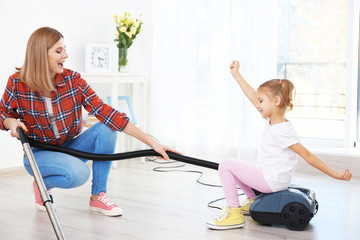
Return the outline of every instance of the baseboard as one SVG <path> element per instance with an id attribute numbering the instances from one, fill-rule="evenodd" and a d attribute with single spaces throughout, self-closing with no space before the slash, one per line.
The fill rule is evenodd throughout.
<path id="1" fill-rule="evenodd" d="M 18 167 L 8 168 L 0 169 L 0 177 L 5 176 L 17 175 L 28 174 L 24 166 L 20 166 Z M 86 162 L 90 169 L 92 165 L 92 161 L 90 161 Z"/>
<path id="2" fill-rule="evenodd" d="M 16 167 L 10 168 L 0 169 L 0 177 L 5 176 L 17 175 L 21 175 L 27 173 L 24 167 L 22 166 L 20 167 Z"/>

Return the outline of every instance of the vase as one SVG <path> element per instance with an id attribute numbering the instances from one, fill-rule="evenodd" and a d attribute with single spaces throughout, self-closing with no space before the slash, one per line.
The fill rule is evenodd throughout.
<path id="1" fill-rule="evenodd" d="M 127 64 L 128 60 L 127 59 L 128 48 L 118 48 L 119 52 L 117 53 L 119 53 L 118 58 L 118 71 L 121 72 L 126 72 L 127 70 Z"/>

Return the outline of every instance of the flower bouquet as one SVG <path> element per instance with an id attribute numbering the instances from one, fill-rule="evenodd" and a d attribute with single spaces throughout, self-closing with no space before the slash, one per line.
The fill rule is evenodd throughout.
<path id="1" fill-rule="evenodd" d="M 115 13 L 114 17 L 116 25 L 116 37 L 113 41 L 117 42 L 117 46 L 119 51 L 118 66 L 118 70 L 119 72 L 125 68 L 128 62 L 127 57 L 128 48 L 132 45 L 133 41 L 136 37 L 142 30 L 142 24 L 143 24 L 142 20 L 132 18 L 128 12 L 125 12 L 123 16 L 119 16 Z M 141 13 L 140 16 L 141 18 Z"/>

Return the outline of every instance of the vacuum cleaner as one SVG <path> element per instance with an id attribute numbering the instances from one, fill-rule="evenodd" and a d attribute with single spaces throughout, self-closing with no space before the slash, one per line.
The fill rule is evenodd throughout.
<path id="1" fill-rule="evenodd" d="M 267 194 L 260 193 L 252 203 L 249 210 L 252 218 L 259 223 L 267 225 L 284 225 L 291 230 L 303 230 L 308 224 L 313 216 L 317 213 L 318 207 L 318 203 L 315 198 L 315 194 L 312 190 L 305 188 L 290 186 L 288 190 Z M 25 152 L 41 195 L 42 200 L 46 208 L 54 229 L 59 239 L 65 239 L 63 232 L 52 207 L 52 202 L 49 197 L 32 153 L 30 146 L 50 151 L 60 152 L 80 158 L 98 161 L 110 161 L 121 160 L 140 157 L 162 156 L 154 150 L 141 150 L 129 152 L 113 154 L 94 154 L 76 150 L 69 148 L 56 146 L 38 142 L 31 139 L 27 138 L 23 130 L 19 127 L 17 130 Z M 218 170 L 218 163 L 213 162 L 190 157 L 168 151 L 166 152 L 171 159 L 207 168 Z"/>
<path id="2" fill-rule="evenodd" d="M 294 185 L 290 185 L 288 189 L 286 190 L 268 194 L 262 193 L 257 196 L 251 204 L 249 209 L 250 215 L 255 221 L 265 225 L 284 225 L 291 230 L 300 231 L 304 229 L 317 212 L 319 207 L 316 197 L 315 192 L 310 189 L 303 187 Z"/>

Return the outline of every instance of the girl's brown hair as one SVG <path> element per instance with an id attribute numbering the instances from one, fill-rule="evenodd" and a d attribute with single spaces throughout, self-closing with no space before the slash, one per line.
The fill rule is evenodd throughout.
<path id="1" fill-rule="evenodd" d="M 281 100 L 279 107 L 283 108 L 285 111 L 287 108 L 292 111 L 293 105 L 293 92 L 295 88 L 293 84 L 290 80 L 284 79 L 273 79 L 268 81 L 267 81 L 260 85 L 258 89 L 258 90 L 265 89 L 266 89 L 268 93 L 270 93 L 271 97 L 280 96 Z"/>
<path id="2" fill-rule="evenodd" d="M 16 69 L 19 70 L 19 77 L 21 81 L 26 83 L 29 88 L 35 91 L 44 91 L 42 90 L 54 91 L 55 89 L 51 80 L 49 69 L 48 58 L 48 50 L 64 36 L 61 33 L 55 29 L 48 27 L 42 27 L 33 32 L 28 41 L 26 51 L 25 60 L 23 66 Z"/>

